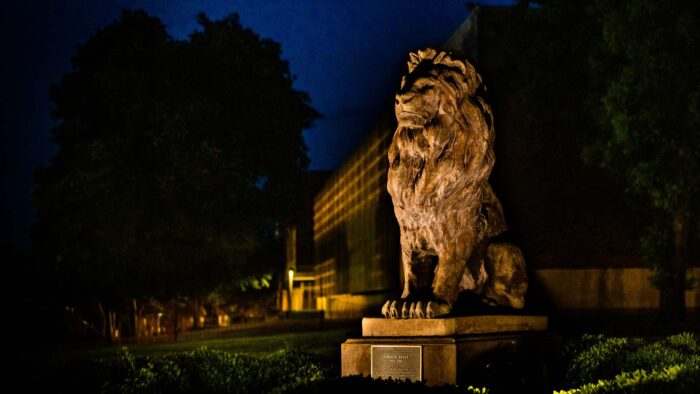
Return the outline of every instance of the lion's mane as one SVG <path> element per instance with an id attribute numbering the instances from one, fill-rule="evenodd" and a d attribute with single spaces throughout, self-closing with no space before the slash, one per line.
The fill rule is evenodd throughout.
<path id="1" fill-rule="evenodd" d="M 486 89 L 481 77 L 468 62 L 454 58 L 448 53 L 427 49 L 411 53 L 408 65 L 408 74 L 402 79 L 400 95 L 435 95 L 440 99 L 436 113 L 427 114 L 423 128 L 408 126 L 399 121 L 389 152 L 390 167 L 388 189 L 398 210 L 424 218 L 425 214 L 439 214 L 445 206 L 458 204 L 465 214 L 481 214 L 480 229 L 481 235 L 494 236 L 506 229 L 499 203 L 487 182 L 495 161 L 493 146 L 495 136 L 492 111 L 485 99 Z M 433 84 L 430 91 L 415 89 L 414 83 L 421 80 L 428 80 Z M 398 119 L 406 111 L 406 107 L 397 103 L 396 112 Z M 410 107 L 411 112 L 421 109 Z M 485 212 L 480 212 L 485 202 Z"/>

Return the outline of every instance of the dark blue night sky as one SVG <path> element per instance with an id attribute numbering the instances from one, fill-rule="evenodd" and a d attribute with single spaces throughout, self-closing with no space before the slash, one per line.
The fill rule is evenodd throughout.
<path id="1" fill-rule="evenodd" d="M 174 38 L 183 39 L 197 27 L 195 17 L 198 12 L 204 12 L 213 20 L 238 11 L 243 25 L 282 44 L 283 54 L 297 78 L 295 87 L 310 94 L 313 106 L 325 116 L 306 135 L 312 169 L 334 169 L 348 156 L 369 130 L 380 113 L 391 108 L 392 97 L 404 68 L 407 51 L 443 43 L 469 15 L 464 0 L 420 1 L 399 0 L 307 1 L 193 1 L 132 1 L 63 0 L 2 3 L 2 72 L 1 76 L 2 174 L 3 190 L 2 211 L 3 245 L 22 248 L 27 244 L 26 228 L 33 220 L 31 197 L 34 169 L 48 161 L 55 149 L 48 139 L 53 122 L 50 116 L 49 85 L 70 69 L 69 59 L 77 43 L 83 42 L 100 28 L 116 20 L 124 8 L 142 8 L 163 21 Z M 509 0 L 476 2 L 482 4 L 512 4 Z"/>

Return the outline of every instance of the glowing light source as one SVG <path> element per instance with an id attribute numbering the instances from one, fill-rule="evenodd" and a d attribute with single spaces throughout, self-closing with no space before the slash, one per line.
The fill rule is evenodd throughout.
<path id="1" fill-rule="evenodd" d="M 291 268 L 288 271 L 288 275 L 289 287 L 287 295 L 287 305 L 288 307 L 287 310 L 289 314 L 292 310 L 292 295 L 294 276 L 294 270 L 295 269 Z"/>

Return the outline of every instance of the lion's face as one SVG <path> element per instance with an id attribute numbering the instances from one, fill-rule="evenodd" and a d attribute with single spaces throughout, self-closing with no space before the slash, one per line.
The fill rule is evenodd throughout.
<path id="1" fill-rule="evenodd" d="M 441 94 L 441 87 L 434 76 L 427 72 L 423 75 L 410 75 L 411 78 L 406 79 L 402 88 L 397 94 L 395 100 L 395 111 L 399 127 L 412 128 L 422 128 L 437 116 L 444 93 Z"/>
<path id="2" fill-rule="evenodd" d="M 464 77 L 459 70 L 454 67 L 438 63 L 433 63 L 432 59 L 422 61 L 413 67 L 409 74 L 403 78 L 400 89 L 395 98 L 395 111 L 399 127 L 414 128 L 422 128 L 439 116 L 446 116 L 455 117 L 455 105 L 468 90 L 463 81 Z"/>
<path id="3" fill-rule="evenodd" d="M 476 74 L 471 72 L 474 68 L 468 68 L 466 63 L 451 58 L 443 52 L 439 53 L 431 49 L 412 53 L 408 66 L 409 72 L 402 80 L 400 89 L 395 97 L 395 111 L 398 125 L 397 138 L 413 148 L 414 153 L 424 157 L 433 149 L 443 149 L 446 142 L 453 139 L 454 131 L 465 127 L 455 125 L 455 122 L 463 122 L 470 109 L 463 108 L 472 104 L 466 97 L 473 93 L 473 87 Z"/>

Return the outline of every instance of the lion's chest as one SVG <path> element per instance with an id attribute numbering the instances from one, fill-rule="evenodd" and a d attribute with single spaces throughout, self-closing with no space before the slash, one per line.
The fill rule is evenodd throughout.
<path id="1" fill-rule="evenodd" d="M 460 188 L 460 182 L 465 176 L 464 171 L 456 167 L 451 153 L 447 153 L 437 160 L 428 156 L 414 156 L 403 159 L 399 165 L 390 167 L 388 174 L 388 189 L 393 198 L 400 198 L 401 205 L 409 205 L 419 207 L 423 210 L 428 210 L 437 206 Z"/>
<path id="2" fill-rule="evenodd" d="M 466 212 L 472 204 L 469 197 L 474 192 L 461 182 L 465 176 L 464 172 L 459 170 L 454 164 L 452 159 L 449 155 L 439 162 L 435 163 L 422 158 L 411 160 L 389 170 L 388 179 L 388 190 L 393 199 L 399 221 L 421 225 L 433 226 L 445 220 L 447 216 L 453 215 L 457 212 Z"/>

